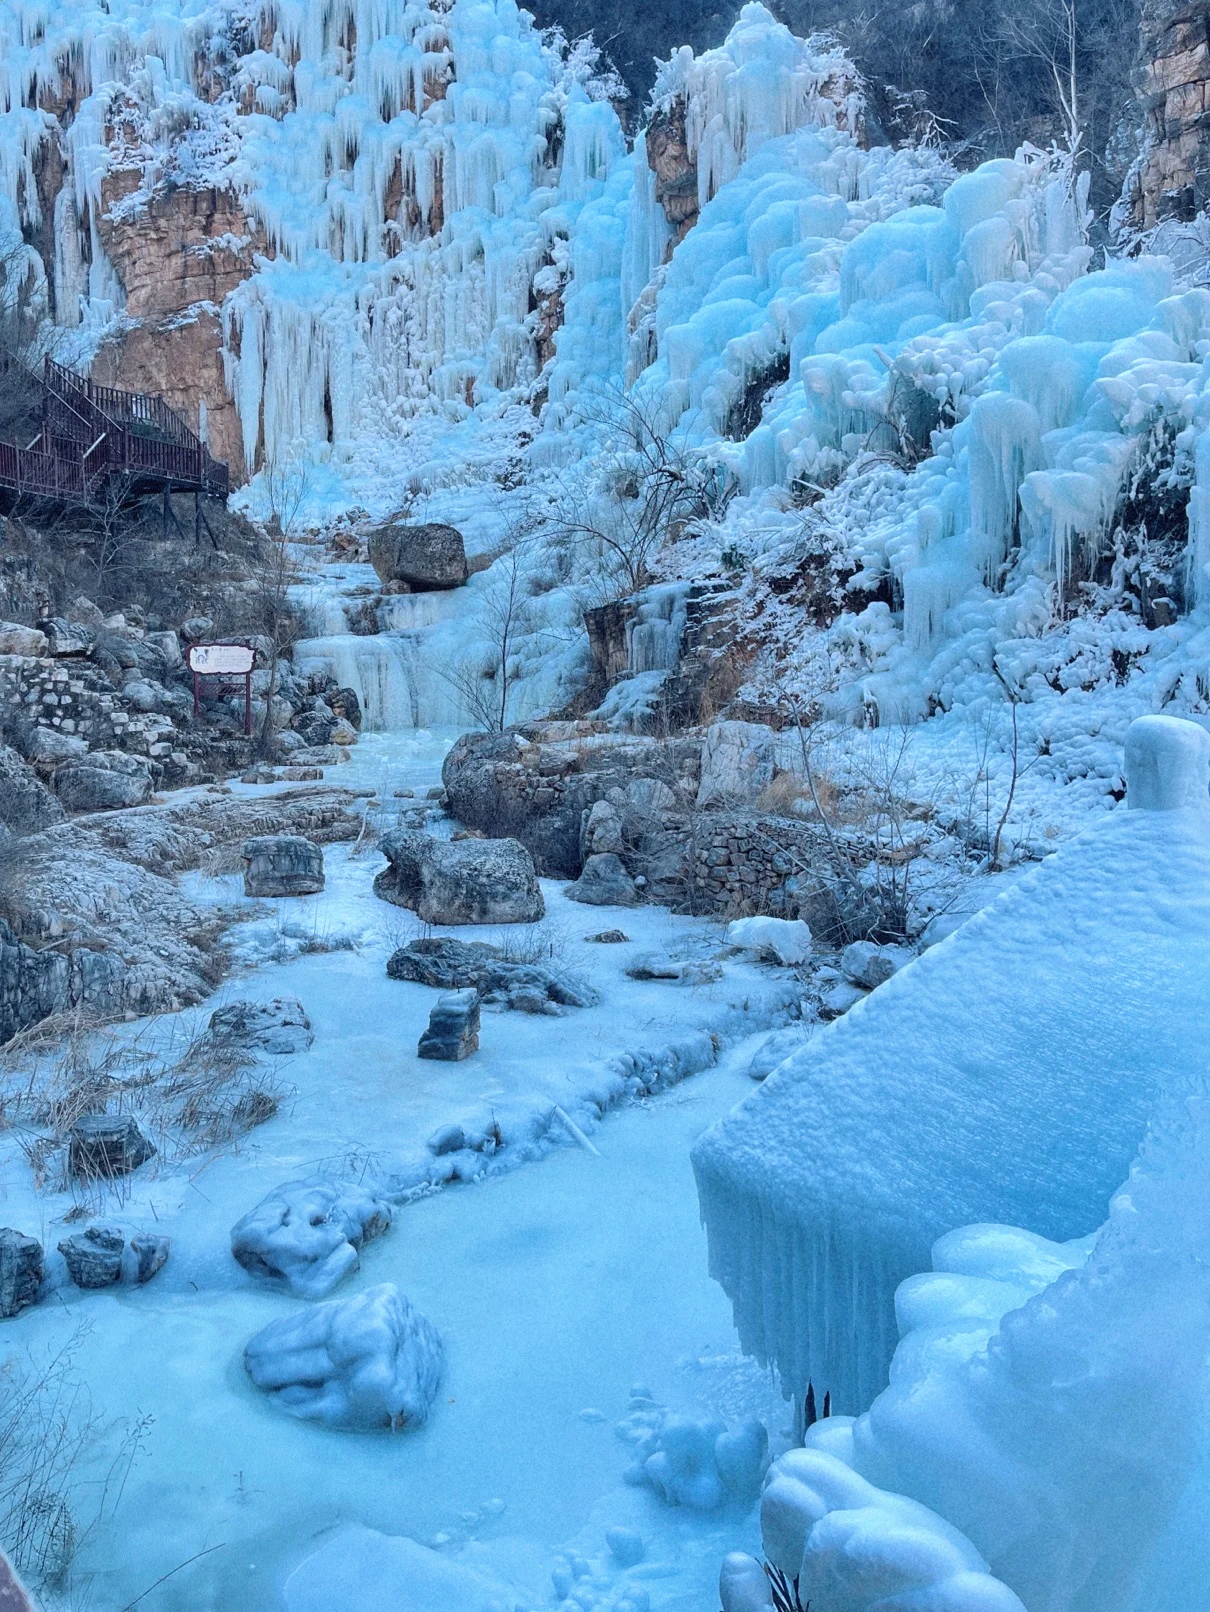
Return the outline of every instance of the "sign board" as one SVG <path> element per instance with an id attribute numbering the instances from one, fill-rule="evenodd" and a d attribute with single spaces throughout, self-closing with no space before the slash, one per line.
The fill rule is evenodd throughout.
<path id="1" fill-rule="evenodd" d="M 187 657 L 190 669 L 198 676 L 245 676 L 253 670 L 256 651 L 247 645 L 235 643 L 206 643 L 190 646 Z"/>
<path id="2" fill-rule="evenodd" d="M 205 643 L 191 646 L 187 653 L 187 663 L 193 675 L 195 719 L 200 715 L 201 680 L 208 677 L 221 688 L 223 679 L 240 678 L 244 685 L 244 730 L 246 735 L 251 735 L 251 676 L 256 660 L 256 650 L 243 643 Z"/>

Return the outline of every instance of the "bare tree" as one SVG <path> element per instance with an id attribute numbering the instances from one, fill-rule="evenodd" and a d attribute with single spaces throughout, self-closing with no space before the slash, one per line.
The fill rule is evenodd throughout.
<path id="1" fill-rule="evenodd" d="M 533 539 L 522 535 L 495 561 L 489 571 L 480 617 L 486 654 L 473 652 L 443 674 L 457 693 L 471 719 L 485 731 L 500 732 L 507 728 L 516 676 L 516 647 L 531 621 L 530 598 L 523 561 Z"/>
<path id="2" fill-rule="evenodd" d="M 654 402 L 613 387 L 601 390 L 585 418 L 602 428 L 609 444 L 598 457 L 595 485 L 564 485 L 555 499 L 553 520 L 562 531 L 596 549 L 605 560 L 616 597 L 637 591 L 652 581 L 652 564 L 658 550 L 700 521 L 721 517 L 736 489 L 734 481 L 699 454 L 673 440 L 660 419 Z"/>
<path id="3" fill-rule="evenodd" d="M 264 471 L 264 488 L 269 514 L 261 559 L 252 572 L 261 631 L 271 644 L 268 682 L 264 692 L 264 711 L 257 738 L 259 751 L 266 756 L 274 750 L 273 708 L 279 681 L 279 661 L 296 639 L 299 626 L 290 606 L 289 590 L 298 580 L 298 570 L 291 553 L 291 543 L 310 489 L 309 468 L 301 445 L 297 445 Z"/>

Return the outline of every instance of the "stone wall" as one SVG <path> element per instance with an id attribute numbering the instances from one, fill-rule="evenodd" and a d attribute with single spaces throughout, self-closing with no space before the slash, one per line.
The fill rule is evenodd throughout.
<path id="1" fill-rule="evenodd" d="M 161 761 L 170 759 L 176 729 L 169 718 L 156 712 L 145 713 L 129 710 L 103 670 L 81 659 L 0 655 L 0 704 L 9 716 L 21 710 L 31 723 L 51 728 L 85 740 L 91 749 L 120 749 Z"/>

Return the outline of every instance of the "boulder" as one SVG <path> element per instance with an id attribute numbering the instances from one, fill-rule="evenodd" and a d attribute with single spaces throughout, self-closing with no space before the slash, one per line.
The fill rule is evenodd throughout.
<path id="1" fill-rule="evenodd" d="M 335 716 L 346 723 L 355 730 L 361 729 L 363 717 L 357 692 L 352 687 L 343 687 L 329 692 L 326 696 L 326 702 Z"/>
<path id="2" fill-rule="evenodd" d="M 586 936 L 585 940 L 590 943 L 617 944 L 629 943 L 630 937 L 624 931 L 615 928 L 604 930 L 592 935 Z"/>
<path id="3" fill-rule="evenodd" d="M 581 854 L 585 859 L 595 854 L 621 854 L 625 849 L 622 815 L 611 801 L 597 800 L 585 813 L 582 820 L 581 843 Z"/>
<path id="4" fill-rule="evenodd" d="M 140 1286 L 151 1280 L 166 1263 L 172 1243 L 167 1236 L 152 1234 L 138 1234 L 130 1239 L 129 1247 L 134 1260 L 133 1279 Z"/>
<path id="5" fill-rule="evenodd" d="M 277 897 L 309 895 L 322 891 L 324 887 L 323 853 L 321 847 L 300 835 L 271 834 L 256 836 L 244 841 L 240 855 L 247 864 L 244 874 L 244 893 L 251 897 Z"/>
<path id="6" fill-rule="evenodd" d="M 47 638 L 49 654 L 56 657 L 88 655 L 96 638 L 96 627 L 79 621 L 72 621 L 56 616 L 42 622 L 41 627 Z"/>
<path id="7" fill-rule="evenodd" d="M 126 808 L 144 803 L 152 792 L 151 764 L 144 758 L 119 751 L 96 751 L 58 767 L 53 776 L 53 787 L 61 803 L 67 810 L 78 813 Z"/>
<path id="8" fill-rule="evenodd" d="M 389 1229 L 393 1217 L 389 1204 L 364 1188 L 353 1184 L 295 1181 L 275 1189 L 231 1229 L 232 1256 L 251 1275 L 283 1283 L 294 1293 L 305 1298 L 322 1298 L 359 1265 L 360 1247 Z"/>
<path id="9" fill-rule="evenodd" d="M 19 836 L 34 833 L 62 821 L 65 815 L 61 802 L 48 790 L 25 760 L 8 746 L 0 745 L 0 822 L 14 835 Z"/>
<path id="10" fill-rule="evenodd" d="M 0 655 L 14 655 L 30 657 L 43 657 L 48 654 L 49 646 L 47 636 L 37 629 L 10 622 L 0 622 Z"/>
<path id="11" fill-rule="evenodd" d="M 601 906 L 636 906 L 641 899 L 635 884 L 617 855 L 612 853 L 599 853 L 588 856 L 578 879 L 567 886 L 564 893 L 570 899 L 586 904 Z"/>
<path id="12" fill-rule="evenodd" d="M 125 1240 L 120 1230 L 114 1227 L 97 1226 L 62 1241 L 57 1246 L 65 1260 L 70 1278 L 75 1285 L 83 1289 L 98 1289 L 115 1284 L 121 1279 L 122 1257 Z"/>
<path id="13" fill-rule="evenodd" d="M 866 990 L 846 980 L 842 980 L 825 992 L 820 1001 L 820 1015 L 826 1019 L 833 1019 L 841 1016 L 868 994 Z"/>
<path id="14" fill-rule="evenodd" d="M 813 1033 L 813 1026 L 809 1024 L 795 1024 L 771 1033 L 760 1045 L 750 1061 L 747 1071 L 750 1078 L 759 1081 L 763 1080 L 788 1058 L 802 1049 Z"/>
<path id="15" fill-rule="evenodd" d="M 214 629 L 213 619 L 203 616 L 187 618 L 180 626 L 180 638 L 190 644 L 206 640 Z"/>
<path id="16" fill-rule="evenodd" d="M 292 724 L 294 730 L 303 740 L 306 746 L 310 748 L 327 746 L 340 725 L 339 721 L 326 705 L 321 705 L 316 708 L 304 711 L 295 717 Z"/>
<path id="17" fill-rule="evenodd" d="M 183 665 L 183 656 L 179 637 L 175 631 L 167 631 L 147 634 L 147 642 L 158 650 L 163 658 L 166 671 L 175 671 Z"/>
<path id="18" fill-rule="evenodd" d="M 93 1114 L 81 1116 L 72 1127 L 69 1136 L 68 1165 L 70 1174 L 83 1179 L 105 1181 L 130 1173 L 156 1154 L 156 1149 L 130 1115 Z"/>
<path id="19" fill-rule="evenodd" d="M 417 983 L 444 991 L 459 990 L 478 985 L 488 964 L 501 958 L 501 949 L 481 942 L 465 942 L 449 937 L 425 937 L 413 941 L 395 951 L 387 962 L 386 971 L 389 978 Z"/>
<path id="20" fill-rule="evenodd" d="M 716 807 L 751 801 L 773 781 L 775 768 L 774 737 L 771 729 L 761 724 L 737 721 L 723 721 L 710 727 L 703 742 L 701 774 L 696 803 L 699 808 Z"/>
<path id="21" fill-rule="evenodd" d="M 812 953 L 812 938 L 809 926 L 803 920 L 789 920 L 766 916 L 754 916 L 733 921 L 728 926 L 724 936 L 727 943 L 753 952 L 758 959 L 789 966 L 801 963 Z"/>
<path id="22" fill-rule="evenodd" d="M 904 948 L 892 946 L 880 946 L 870 941 L 852 942 L 841 955 L 841 969 L 849 982 L 871 991 L 891 977 L 914 955 Z"/>
<path id="23" fill-rule="evenodd" d="M 461 1061 L 479 1049 L 480 1003 L 478 991 L 471 987 L 442 994 L 431 1012 L 429 1023 L 418 1044 L 417 1057 L 443 1061 Z"/>
<path id="24" fill-rule="evenodd" d="M 413 591 L 443 590 L 465 585 L 469 574 L 462 535 L 455 527 L 438 523 L 415 525 L 390 522 L 370 532 L 368 543 L 369 561 L 383 583 L 404 583 Z"/>
<path id="25" fill-rule="evenodd" d="M 535 922 L 544 915 L 544 906 L 532 857 L 517 839 L 469 839 L 457 842 L 442 841 L 419 832 L 401 831 L 386 835 L 380 845 L 390 864 L 374 881 L 375 894 L 396 905 L 413 909 L 424 923 L 455 925 Z"/>
<path id="26" fill-rule="evenodd" d="M 10 1318 L 37 1301 L 43 1274 L 43 1252 L 41 1244 L 37 1240 L 11 1228 L 0 1228 L 0 1318 Z"/>
<path id="27" fill-rule="evenodd" d="M 241 1000 L 227 1004 L 214 1012 L 209 1019 L 209 1035 L 256 1051 L 262 1051 L 275 1056 L 291 1055 L 309 1049 L 314 1039 L 309 1018 L 298 999 L 277 997 L 264 1004 Z"/>
<path id="28" fill-rule="evenodd" d="M 49 727 L 38 725 L 29 730 L 22 742 L 25 758 L 36 766 L 51 767 L 82 757 L 88 753 L 87 741 L 77 736 Z"/>
<path id="29" fill-rule="evenodd" d="M 349 1298 L 329 1301 L 273 1321 L 250 1340 L 243 1355 L 249 1378 L 289 1415 L 319 1422 L 331 1428 L 359 1431 L 416 1426 L 423 1423 L 437 1394 L 444 1368 L 444 1349 L 435 1329 L 393 1284 L 385 1283 Z"/>

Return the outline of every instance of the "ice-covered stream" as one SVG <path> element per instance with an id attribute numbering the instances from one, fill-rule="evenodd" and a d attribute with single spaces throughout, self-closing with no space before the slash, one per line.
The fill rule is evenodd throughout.
<path id="1" fill-rule="evenodd" d="M 310 1049 L 272 1061 L 282 1107 L 233 1147 L 185 1154 L 163 1141 L 160 1156 L 89 1210 L 104 1223 L 172 1238 L 170 1263 L 148 1286 L 85 1293 L 70 1285 L 55 1246 L 70 1232 L 71 1195 L 38 1186 L 12 1135 L 0 1153 L 0 1220 L 36 1235 L 47 1250 L 51 1292 L 5 1327 L 4 1342 L 36 1365 L 58 1354 L 91 1410 L 95 1434 L 72 1474 L 69 1501 L 84 1528 L 126 1437 L 142 1422 L 139 1457 L 79 1545 L 62 1593 L 45 1592 L 46 1608 L 178 1608 L 280 1612 L 468 1611 L 469 1566 L 501 1611 L 558 1604 L 552 1573 L 577 1576 L 581 1605 L 611 1612 L 699 1608 L 710 1596 L 720 1554 L 754 1535 L 755 1515 L 695 1516 L 621 1483 L 632 1453 L 614 1434 L 637 1382 L 681 1413 L 763 1417 L 776 1436 L 788 1415 L 768 1378 L 740 1358 L 724 1295 L 709 1281 L 687 1148 L 695 1136 L 743 1095 L 754 1033 L 794 1012 L 802 988 L 790 972 L 731 957 L 702 970 L 699 985 L 630 980 L 624 967 L 639 949 L 708 963 L 719 950 L 719 926 L 648 907 L 616 913 L 568 902 L 559 883 L 542 881 L 548 916 L 520 939 L 592 985 L 600 1001 L 558 1017 L 484 1011 L 481 1052 L 460 1065 L 420 1061 L 414 1053 L 436 993 L 385 977 L 385 958 L 423 929 L 411 914 L 377 900 L 370 886 L 382 863 L 371 834 L 359 845 L 327 846 L 323 894 L 260 904 L 227 932 L 236 970 L 217 996 L 198 1008 L 109 1032 L 171 1056 L 224 1000 L 297 997 L 315 1027 Z M 319 1175 L 407 1183 L 434 1169 L 426 1140 L 449 1123 L 496 1127 L 501 1143 L 479 1184 L 414 1197 L 336 1297 L 392 1280 L 444 1334 L 449 1368 L 429 1424 L 405 1435 L 337 1433 L 284 1416 L 244 1375 L 242 1348 L 268 1322 L 303 1311 L 307 1301 L 262 1286 L 231 1258 L 230 1227 L 278 1185 Z M 397 600 L 394 631 L 373 638 L 324 630 L 301 646 L 359 689 L 371 728 L 327 781 L 376 791 L 375 823 L 389 820 L 399 792 L 425 796 L 459 725 L 431 725 L 426 634 L 458 624 L 474 597 L 463 591 Z M 317 576 L 305 605 L 313 627 L 332 629 L 363 580 L 350 565 Z M 239 875 L 187 874 L 184 891 L 201 906 L 247 907 Z M 445 1591 L 416 1599 L 416 1560 L 391 1539 L 418 1541 Z M 626 1568 L 604 1543 L 614 1526 L 643 1536 L 643 1560 Z M 634 1105 L 635 1070 L 662 1072 L 665 1094 Z M 561 1111 L 598 1139 L 595 1157 L 550 1118 Z M 420 673 L 374 682 L 375 665 L 403 666 L 406 645 Z M 601 945 L 586 938 L 621 919 L 630 943 Z M 514 931 L 453 930 L 462 938 L 518 943 Z M 276 786 L 233 784 L 237 794 L 271 793 Z M 340 1600 L 319 1588 L 337 1575 Z"/>

